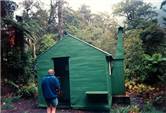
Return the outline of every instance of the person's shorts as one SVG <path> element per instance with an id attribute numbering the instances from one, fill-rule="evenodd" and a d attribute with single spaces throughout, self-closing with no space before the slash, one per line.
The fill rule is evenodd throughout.
<path id="1" fill-rule="evenodd" d="M 45 99 L 48 106 L 51 106 L 56 107 L 58 104 L 58 99 L 56 98 L 53 98 L 49 99 Z"/>

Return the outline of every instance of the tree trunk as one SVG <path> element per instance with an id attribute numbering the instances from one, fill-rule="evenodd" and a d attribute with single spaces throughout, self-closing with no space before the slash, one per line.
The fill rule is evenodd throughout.
<path id="1" fill-rule="evenodd" d="M 64 31 L 63 17 L 63 0 L 58 0 L 58 29 L 59 39 L 63 37 Z"/>

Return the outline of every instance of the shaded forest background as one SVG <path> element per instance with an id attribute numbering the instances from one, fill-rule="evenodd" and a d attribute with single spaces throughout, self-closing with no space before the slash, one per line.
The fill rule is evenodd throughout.
<path id="1" fill-rule="evenodd" d="M 18 4 L 12 1 L 1 1 L 1 12 L 2 16 L 1 27 L 2 55 L 1 66 L 2 70 L 1 75 L 1 84 L 8 87 L 8 91 L 2 88 L 2 95 L 20 95 L 24 97 L 30 97 L 37 93 L 35 62 L 36 57 L 46 50 L 62 38 L 63 32 L 71 34 L 114 55 L 116 47 L 118 21 L 114 18 L 117 16 L 121 16 L 125 18 L 124 25 L 125 32 L 124 33 L 125 61 L 125 69 L 126 87 L 128 91 L 147 92 L 153 90 L 153 86 L 158 86 L 165 85 L 166 81 L 166 19 L 165 15 L 161 15 L 157 14 L 156 9 L 152 5 L 142 1 L 130 0 L 125 0 L 116 4 L 113 8 L 113 14 L 100 13 L 96 14 L 92 13 L 89 6 L 83 5 L 76 11 L 67 6 L 67 1 L 61 0 L 59 1 L 51 0 L 49 10 L 43 9 L 43 6 L 42 2 L 31 0 L 23 0 L 19 6 L 23 7 L 23 15 L 14 17 L 14 11 L 18 8 Z M 160 10 L 166 12 L 166 2 L 165 0 L 161 3 Z M 162 23 L 156 20 L 159 16 L 163 19 Z M 17 37 L 12 37 L 13 33 Z M 161 24 L 165 26 L 160 27 Z"/>

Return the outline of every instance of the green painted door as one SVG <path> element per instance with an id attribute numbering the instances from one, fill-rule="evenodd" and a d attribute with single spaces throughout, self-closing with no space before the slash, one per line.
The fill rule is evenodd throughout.
<path id="1" fill-rule="evenodd" d="M 62 94 L 61 95 L 59 98 L 59 106 L 62 107 L 70 107 L 70 92 L 69 77 L 69 58 L 67 57 L 62 57 L 58 58 L 53 58 L 54 64 L 55 75 L 57 76 L 60 82 Z"/>

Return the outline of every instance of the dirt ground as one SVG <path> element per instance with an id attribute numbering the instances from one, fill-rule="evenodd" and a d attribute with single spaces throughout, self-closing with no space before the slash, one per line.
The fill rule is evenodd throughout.
<path id="1" fill-rule="evenodd" d="M 37 101 L 34 99 L 20 99 L 20 100 L 14 103 L 13 102 L 14 109 L 12 110 L 2 110 L 1 113 L 46 113 L 46 108 L 38 108 L 37 105 Z M 59 109 L 58 108 L 57 113 L 106 113 L 108 112 L 96 111 L 84 111 L 80 110 L 64 109 Z"/>

